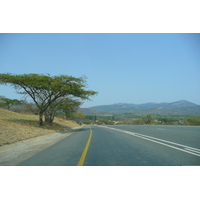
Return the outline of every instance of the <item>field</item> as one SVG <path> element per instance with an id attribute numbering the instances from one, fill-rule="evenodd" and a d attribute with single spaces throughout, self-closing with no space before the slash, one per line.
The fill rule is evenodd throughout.
<path id="1" fill-rule="evenodd" d="M 57 132 L 71 128 L 79 126 L 76 122 L 69 120 L 68 121 L 63 118 L 61 118 L 55 117 L 53 125 L 44 124 L 43 126 L 39 126 L 38 121 L 38 116 L 36 115 L 32 115 L 22 114 L 10 111 L 3 109 L 0 108 L 0 146 L 3 145 L 13 143 L 22 140 L 39 136 L 51 133 Z"/>

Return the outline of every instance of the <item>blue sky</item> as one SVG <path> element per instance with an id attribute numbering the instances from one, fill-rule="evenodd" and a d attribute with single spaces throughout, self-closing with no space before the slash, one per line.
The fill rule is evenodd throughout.
<path id="1" fill-rule="evenodd" d="M 64 33 L 60 34 L 16 34 L 0 34 L 0 73 L 11 73 L 15 74 L 32 73 L 56 75 L 64 74 L 79 77 L 83 75 L 87 76 L 88 89 L 96 91 L 100 94 L 96 96 L 92 97 L 92 101 L 85 101 L 82 107 L 86 107 L 118 103 L 135 103 L 137 104 L 151 102 L 171 102 L 181 100 L 187 100 L 200 105 L 200 34 L 158 34 L 148 34 L 130 33 L 124 34 L 120 33 L 84 34 L 79 33 L 75 34 Z M 22 96 L 17 94 L 10 86 L 0 86 L 0 94 L 9 98 L 16 98 L 20 99 Z"/>

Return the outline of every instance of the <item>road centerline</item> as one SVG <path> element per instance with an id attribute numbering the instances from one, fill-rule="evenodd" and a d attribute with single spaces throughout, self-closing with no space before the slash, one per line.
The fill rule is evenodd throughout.
<path id="1" fill-rule="evenodd" d="M 92 136 L 92 130 L 90 127 L 90 134 L 87 142 L 83 152 L 77 166 L 83 166 L 85 160 L 88 150 Z"/>

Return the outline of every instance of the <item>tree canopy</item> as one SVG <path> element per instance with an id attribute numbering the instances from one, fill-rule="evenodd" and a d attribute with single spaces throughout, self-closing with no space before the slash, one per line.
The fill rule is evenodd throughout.
<path id="1" fill-rule="evenodd" d="M 151 124 L 153 120 L 153 116 L 150 114 L 145 115 L 143 118 L 143 122 L 144 120 L 145 124 Z"/>
<path id="2" fill-rule="evenodd" d="M 0 106 L 6 106 L 8 110 L 12 107 L 10 106 L 17 105 L 22 105 L 26 103 L 22 100 L 14 99 L 10 99 L 5 97 L 1 97 L 0 95 Z"/>
<path id="3" fill-rule="evenodd" d="M 29 96 L 32 98 L 39 110 L 39 122 L 41 126 L 43 122 L 42 117 L 44 113 L 48 108 L 50 106 L 61 98 L 66 97 L 70 98 L 75 97 L 79 98 L 83 100 L 90 100 L 89 97 L 93 95 L 97 94 L 97 92 L 89 90 L 85 90 L 86 84 L 86 78 L 85 76 L 77 78 L 70 76 L 65 75 L 53 76 L 51 77 L 48 73 L 47 75 L 39 74 L 24 74 L 16 75 L 8 73 L 6 74 L 0 74 L 0 83 L 5 85 L 9 84 L 16 89 L 17 93 L 25 95 L 25 97 Z"/>

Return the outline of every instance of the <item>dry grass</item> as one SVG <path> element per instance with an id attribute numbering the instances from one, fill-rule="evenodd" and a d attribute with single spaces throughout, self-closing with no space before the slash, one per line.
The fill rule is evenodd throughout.
<path id="1" fill-rule="evenodd" d="M 3 145 L 8 144 L 22 140 L 30 138 L 47 134 L 57 132 L 71 128 L 79 126 L 78 124 L 73 121 L 66 121 L 65 119 L 61 118 L 55 118 L 54 121 L 53 125 L 44 124 L 44 126 L 39 126 L 38 121 L 38 116 L 36 115 L 30 115 L 17 113 L 13 112 L 3 109 L 0 108 L 0 146 Z"/>

